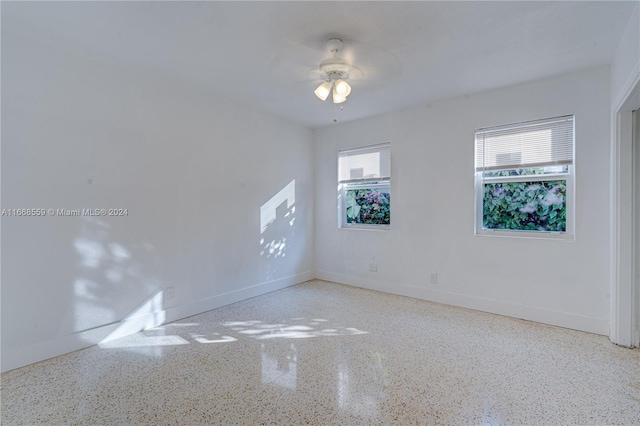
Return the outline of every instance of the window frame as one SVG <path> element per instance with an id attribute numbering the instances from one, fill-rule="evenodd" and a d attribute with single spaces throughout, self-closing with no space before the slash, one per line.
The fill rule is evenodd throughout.
<path id="1" fill-rule="evenodd" d="M 510 176 L 484 177 L 484 170 L 476 170 L 474 164 L 474 232 L 476 236 L 483 236 L 544 239 L 571 241 L 575 241 L 575 115 L 563 116 L 573 118 L 572 141 L 573 159 L 567 168 L 567 172 Z M 565 209 L 566 216 L 565 231 L 517 230 L 492 229 L 483 227 L 484 199 L 484 186 L 488 183 L 558 181 L 559 180 L 566 180 L 566 188 Z M 563 117 L 555 117 L 547 119 L 537 120 L 507 125 L 515 127 L 522 124 L 523 128 L 529 123 L 548 120 L 556 120 Z M 524 164 L 521 168 L 541 167 Z M 477 149 L 476 137 L 474 139 L 474 153 Z M 475 136 L 480 132 L 488 129 L 476 129 Z"/>
<path id="2" fill-rule="evenodd" d="M 338 229 L 385 231 L 390 229 L 391 225 L 391 200 L 389 203 L 389 224 L 372 224 L 348 223 L 346 216 L 346 195 L 348 190 L 355 189 L 368 189 L 383 188 L 388 189 L 389 197 L 391 193 L 391 171 L 390 162 L 391 152 L 390 154 L 391 145 L 389 142 L 377 144 L 339 149 L 337 153 L 338 170 L 337 187 L 338 194 L 337 201 Z M 377 147 L 386 147 L 389 151 L 389 177 L 378 177 L 366 178 L 348 179 L 340 180 L 340 160 L 342 152 L 351 152 L 359 150 L 368 150 Z"/>

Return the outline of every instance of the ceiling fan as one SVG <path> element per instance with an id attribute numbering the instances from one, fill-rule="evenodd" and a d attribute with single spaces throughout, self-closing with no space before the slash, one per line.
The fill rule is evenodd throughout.
<path id="1" fill-rule="evenodd" d="M 335 38 L 327 40 L 326 47 L 332 56 L 324 60 L 319 64 L 318 69 L 311 72 L 324 81 L 313 91 L 320 100 L 325 101 L 331 93 L 333 104 L 339 104 L 344 103 L 351 92 L 351 87 L 347 80 L 361 78 L 363 74 L 360 69 L 350 64 L 338 54 L 344 46 L 342 40 Z"/>

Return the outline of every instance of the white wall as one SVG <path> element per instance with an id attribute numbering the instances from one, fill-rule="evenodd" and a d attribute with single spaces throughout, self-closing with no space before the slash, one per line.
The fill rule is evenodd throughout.
<path id="1" fill-rule="evenodd" d="M 242 105 L 154 75 L 102 63 L 3 33 L 2 46 L 2 208 L 127 208 L 128 217 L 2 217 L 2 367 L 3 371 L 93 344 L 114 335 L 137 331 L 142 327 L 190 315 L 313 278 L 313 131 Z M 169 299 L 161 293 L 173 285 L 176 297 Z M 141 318 L 120 322 L 135 312 Z"/>
<path id="2" fill-rule="evenodd" d="M 354 285 L 604 334 L 608 333 L 609 173 L 609 68 L 605 67 L 423 106 L 400 112 L 316 130 L 316 274 L 321 278 Z M 556 116 L 576 114 L 576 237 L 575 242 L 474 236 L 474 129 L 483 127 Z M 390 231 L 341 230 L 337 229 L 336 173 L 337 149 L 391 141 L 392 175 L 392 224 Z M 438 272 L 438 285 L 429 285 L 429 275 Z M 378 263 L 378 272 L 369 272 L 368 264 Z"/>
<path id="3" fill-rule="evenodd" d="M 620 103 L 627 94 L 632 82 L 640 72 L 640 2 L 639 0 L 630 16 L 618 46 L 611 65 L 611 87 L 612 103 L 616 105 Z"/>

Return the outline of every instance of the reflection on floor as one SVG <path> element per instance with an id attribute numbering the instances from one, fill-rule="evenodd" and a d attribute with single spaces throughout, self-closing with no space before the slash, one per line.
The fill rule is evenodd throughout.
<path id="1" fill-rule="evenodd" d="M 218 424 L 488 424 L 637 424 L 640 418 L 640 351 L 616 347 L 605 337 L 319 281 L 312 281 L 67 355 L 2 374 L 2 424 Z"/>

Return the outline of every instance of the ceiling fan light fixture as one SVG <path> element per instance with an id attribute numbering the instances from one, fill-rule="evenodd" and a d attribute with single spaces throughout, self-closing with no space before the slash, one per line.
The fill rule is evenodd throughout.
<path id="1" fill-rule="evenodd" d="M 330 39 L 327 43 L 327 48 L 332 52 L 332 57 L 325 59 L 320 63 L 319 68 L 322 77 L 325 81 L 318 86 L 314 92 L 317 97 L 323 101 L 327 99 L 330 93 L 332 94 L 332 100 L 334 104 L 340 104 L 346 101 L 347 97 L 351 92 L 351 87 L 346 81 L 350 76 L 351 67 L 346 60 L 337 55 L 343 45 L 341 40 L 337 39 Z"/>
<path id="2" fill-rule="evenodd" d="M 335 83 L 335 89 L 338 94 L 346 98 L 350 93 L 351 91 L 351 87 L 346 81 L 342 79 L 338 79 Z"/>
<path id="3" fill-rule="evenodd" d="M 338 92 L 336 86 L 337 85 L 334 85 L 333 92 L 333 102 L 334 104 L 338 104 L 342 103 L 346 101 L 346 96 L 339 93 Z"/>
<path id="4" fill-rule="evenodd" d="M 323 101 L 325 101 L 330 93 L 331 93 L 332 83 L 333 82 L 325 81 L 316 88 L 314 92 L 317 97 Z"/>

